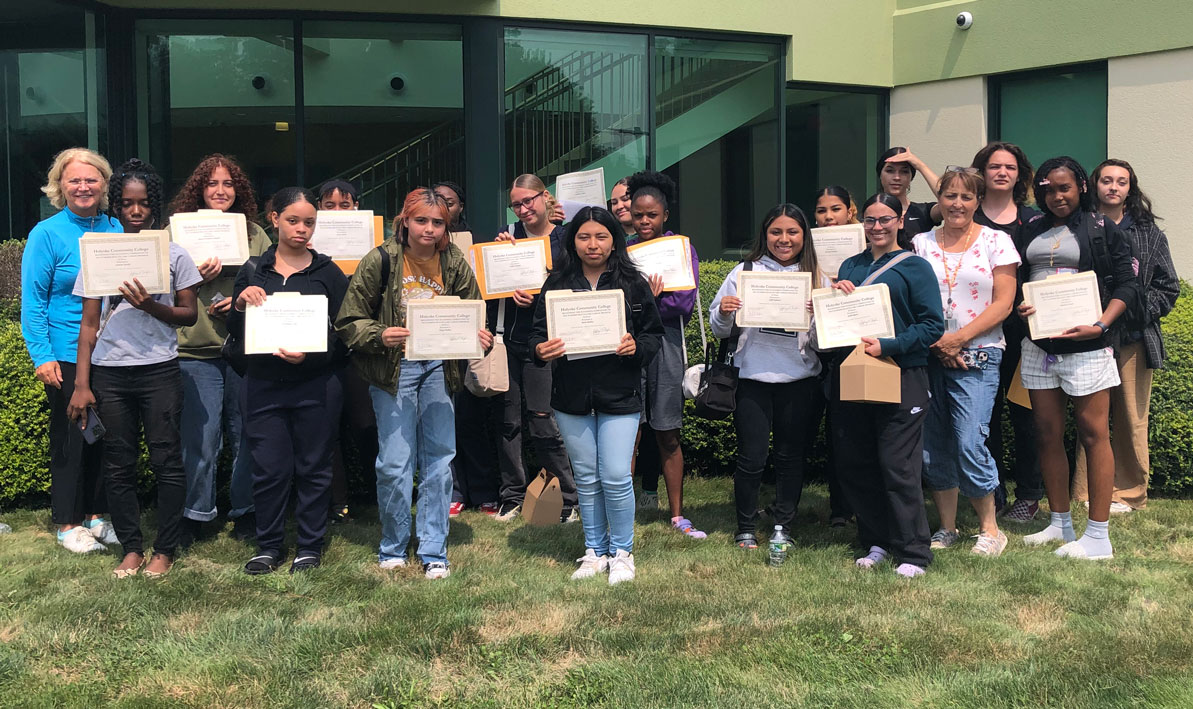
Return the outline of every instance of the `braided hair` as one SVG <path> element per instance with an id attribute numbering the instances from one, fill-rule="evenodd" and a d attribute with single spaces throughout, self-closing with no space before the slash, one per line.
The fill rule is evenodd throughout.
<path id="1" fill-rule="evenodd" d="M 635 173 L 627 178 L 627 187 L 631 197 L 631 201 L 643 195 L 652 197 L 660 203 L 664 211 L 669 211 L 671 206 L 676 201 L 676 185 L 673 179 L 664 173 L 651 170 L 646 170 Z"/>
<path id="2" fill-rule="evenodd" d="M 153 166 L 137 158 L 132 158 L 120 165 L 113 173 L 108 185 L 108 214 L 119 222 L 122 208 L 122 197 L 125 184 L 129 182 L 140 182 L 145 185 L 150 207 L 152 222 L 149 226 L 160 228 L 164 223 L 164 181 Z"/>
<path id="3" fill-rule="evenodd" d="M 1057 156 L 1044 161 L 1037 170 L 1033 184 L 1033 194 L 1037 207 L 1049 215 L 1053 216 L 1045 200 L 1048 189 L 1048 175 L 1056 169 L 1067 169 L 1073 174 L 1079 193 L 1079 206 L 1075 212 L 1091 213 L 1095 211 L 1094 197 L 1087 174 L 1082 166 L 1073 158 L 1069 156 Z"/>

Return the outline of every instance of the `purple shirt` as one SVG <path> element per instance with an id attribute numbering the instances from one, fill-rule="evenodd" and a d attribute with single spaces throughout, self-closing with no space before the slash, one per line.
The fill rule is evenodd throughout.
<path id="1" fill-rule="evenodd" d="M 662 292 L 656 299 L 657 307 L 664 327 L 671 328 L 682 328 L 691 318 L 697 297 L 697 289 L 682 291 Z M 694 281 L 698 284 L 699 280 L 699 261 L 696 249 L 689 241 Z M 635 234 L 627 239 L 627 246 L 634 245 L 643 241 Z M 673 236 L 674 232 L 668 231 L 662 236 Z"/>

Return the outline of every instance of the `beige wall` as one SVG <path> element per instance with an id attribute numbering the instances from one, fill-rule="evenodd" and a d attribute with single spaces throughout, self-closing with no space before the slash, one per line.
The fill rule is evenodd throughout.
<path id="1" fill-rule="evenodd" d="M 987 142 L 986 101 L 985 81 L 982 76 L 902 86 L 892 89 L 890 96 L 890 144 L 907 147 L 939 174 L 947 165 L 968 165 L 976 151 Z M 917 176 L 911 195 L 914 201 L 932 200 L 926 181 Z"/>
<path id="2" fill-rule="evenodd" d="M 1141 186 L 1151 199 L 1156 213 L 1165 219 L 1160 222 L 1168 237 L 1178 274 L 1186 280 L 1193 279 L 1193 243 L 1183 215 L 1193 192 L 1193 136 L 1193 60 L 1193 48 L 1114 59 L 1108 62 L 1108 156 L 1128 160 L 1139 175 Z"/>

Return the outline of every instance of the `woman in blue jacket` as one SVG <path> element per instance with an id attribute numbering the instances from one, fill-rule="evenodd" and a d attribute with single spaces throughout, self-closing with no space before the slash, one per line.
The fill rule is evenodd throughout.
<path id="1" fill-rule="evenodd" d="M 42 190 L 59 212 L 37 224 L 29 234 L 22 262 L 21 330 L 38 379 L 44 385 L 51 410 L 49 431 L 52 521 L 58 528 L 58 543 L 77 554 L 100 550 L 118 541 L 114 530 L 99 514 L 106 510 L 98 446 L 87 445 L 79 429 L 67 417 L 67 407 L 74 392 L 75 368 L 83 299 L 72 292 L 80 269 L 79 240 L 87 232 L 123 232 L 120 223 L 103 213 L 108 208 L 108 182 L 113 172 L 105 157 L 84 148 L 70 148 L 56 155 Z"/>

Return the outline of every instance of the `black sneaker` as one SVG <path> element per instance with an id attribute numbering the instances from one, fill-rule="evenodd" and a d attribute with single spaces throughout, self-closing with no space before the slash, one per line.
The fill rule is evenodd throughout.
<path id="1" fill-rule="evenodd" d="M 256 522 L 254 513 L 248 513 L 233 519 L 233 528 L 230 536 L 237 541 L 248 541 L 256 538 Z"/>
<path id="2" fill-rule="evenodd" d="M 307 552 L 303 552 L 296 555 L 289 570 L 291 575 L 317 568 L 321 565 L 321 557 L 317 554 Z"/>
<path id="3" fill-rule="evenodd" d="M 350 523 L 353 521 L 349 514 L 348 506 L 342 506 L 341 508 L 335 509 L 330 513 L 329 520 L 331 524 L 345 524 Z"/>
<path id="4" fill-rule="evenodd" d="M 580 521 L 580 517 L 578 511 L 575 507 L 564 506 L 562 510 L 560 519 L 560 523 L 566 524 Z"/>

